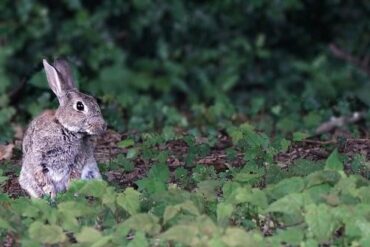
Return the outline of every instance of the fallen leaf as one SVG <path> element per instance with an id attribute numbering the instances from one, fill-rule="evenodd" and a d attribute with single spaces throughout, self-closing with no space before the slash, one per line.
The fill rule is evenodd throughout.
<path id="1" fill-rule="evenodd" d="M 12 157 L 14 146 L 14 144 L 11 144 L 7 145 L 0 145 L 0 161 L 3 160 L 8 160 Z"/>

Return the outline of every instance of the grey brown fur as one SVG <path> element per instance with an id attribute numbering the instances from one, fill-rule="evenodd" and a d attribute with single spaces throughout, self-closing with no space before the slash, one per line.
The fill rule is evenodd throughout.
<path id="1" fill-rule="evenodd" d="M 27 130 L 23 142 L 23 152 L 22 167 L 19 180 L 21 187 L 26 190 L 31 197 L 40 197 L 44 195 L 49 195 L 53 198 L 59 192 L 66 190 L 71 180 L 76 179 L 101 179 L 101 175 L 98 168 L 93 154 L 96 136 L 102 134 L 106 128 L 106 124 L 103 118 L 99 107 L 95 99 L 89 95 L 83 94 L 77 90 L 68 63 L 63 60 L 56 60 L 52 67 L 45 59 L 43 62 L 49 85 L 58 98 L 60 106 L 56 111 L 46 111 L 32 121 Z M 77 104 L 83 104 L 83 110 L 78 109 Z"/>

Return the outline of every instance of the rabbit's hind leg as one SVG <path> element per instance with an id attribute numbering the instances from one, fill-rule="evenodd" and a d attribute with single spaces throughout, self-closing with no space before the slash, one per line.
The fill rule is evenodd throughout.
<path id="1" fill-rule="evenodd" d="M 19 183 L 22 188 L 23 189 L 33 198 L 41 198 L 44 193 L 43 189 L 39 186 L 34 178 L 35 177 L 30 176 L 30 174 L 26 172 L 22 169 L 19 179 Z"/>
<path id="2" fill-rule="evenodd" d="M 54 184 L 48 176 L 41 170 L 39 170 L 34 173 L 34 177 L 37 185 L 41 189 L 43 193 L 41 194 L 46 195 L 47 195 L 53 198 L 55 197 L 57 192 Z"/>

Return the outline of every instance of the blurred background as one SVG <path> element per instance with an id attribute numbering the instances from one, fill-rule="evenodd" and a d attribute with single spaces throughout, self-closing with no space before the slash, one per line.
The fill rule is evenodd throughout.
<path id="1" fill-rule="evenodd" d="M 189 1 L 111 0 L 102 1 L 70 0 L 56 1 L 2 0 L 0 7 L 0 142 L 7 142 L 14 138 L 16 127 L 25 127 L 30 120 L 46 108 L 56 108 L 57 102 L 48 87 L 41 63 L 43 58 L 53 59 L 62 56 L 68 58 L 72 65 L 80 88 L 100 99 L 104 114 L 112 129 L 122 132 L 130 130 L 145 131 L 176 127 L 195 132 L 210 132 L 226 128 L 231 124 L 248 121 L 270 135 L 286 135 L 296 131 L 311 133 L 323 122 L 334 116 L 347 116 L 358 110 L 364 115 L 364 128 L 368 127 L 368 108 L 370 101 L 370 1 L 330 0 L 239 0 Z"/>

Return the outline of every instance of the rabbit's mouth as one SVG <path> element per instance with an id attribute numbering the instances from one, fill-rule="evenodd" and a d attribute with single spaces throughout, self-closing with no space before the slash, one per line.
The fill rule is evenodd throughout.
<path id="1" fill-rule="evenodd" d="M 104 122 L 99 122 L 101 123 L 94 122 L 96 123 L 88 124 L 88 125 L 86 129 L 86 133 L 90 135 L 103 135 L 107 128 L 107 124 Z"/>

